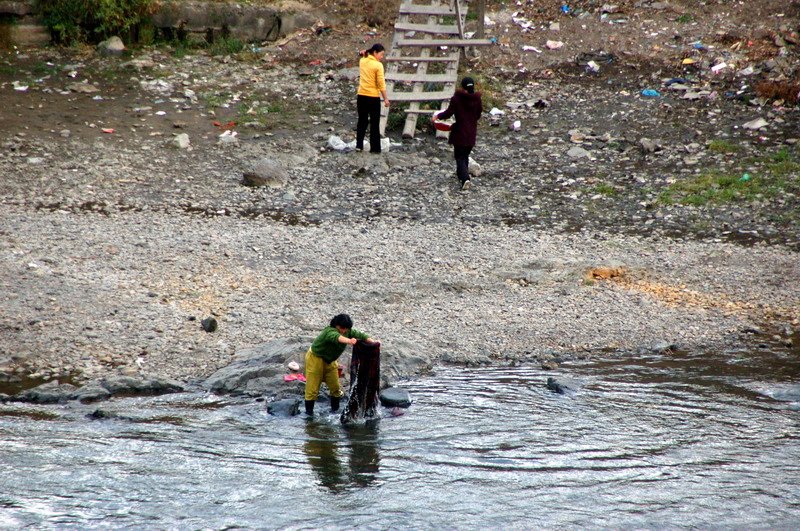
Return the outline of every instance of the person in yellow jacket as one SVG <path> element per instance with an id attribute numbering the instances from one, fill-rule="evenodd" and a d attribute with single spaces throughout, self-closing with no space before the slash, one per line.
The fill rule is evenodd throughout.
<path id="1" fill-rule="evenodd" d="M 386 50 L 381 43 L 375 43 L 372 47 L 361 52 L 362 57 L 359 64 L 360 76 L 357 94 L 357 108 L 358 116 L 357 127 L 356 150 L 363 150 L 367 125 L 370 125 L 370 153 L 381 153 L 379 122 L 381 97 L 386 108 L 391 105 L 387 95 L 383 64 L 381 62 Z"/>
<path id="2" fill-rule="evenodd" d="M 340 399 L 344 394 L 340 386 L 337 360 L 344 351 L 347 345 L 354 345 L 359 339 L 370 340 L 368 335 L 352 328 L 353 322 L 350 316 L 346 314 L 339 314 L 332 318 L 329 326 L 325 327 L 313 342 L 305 356 L 305 374 L 306 378 L 305 397 L 305 409 L 308 416 L 313 415 L 314 406 L 319 393 L 319 388 L 324 380 L 329 390 L 332 412 L 336 412 L 340 404 Z"/>

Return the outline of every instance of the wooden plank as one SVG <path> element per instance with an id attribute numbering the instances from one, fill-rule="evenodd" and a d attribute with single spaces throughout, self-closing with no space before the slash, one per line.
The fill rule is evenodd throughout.
<path id="1" fill-rule="evenodd" d="M 459 62 L 459 56 L 457 53 L 444 56 L 393 56 L 385 56 L 384 60 L 388 62 Z"/>
<path id="2" fill-rule="evenodd" d="M 444 90 L 446 91 L 426 92 L 415 93 L 413 92 L 394 92 L 389 94 L 390 101 L 403 102 L 415 102 L 434 101 L 449 100 L 454 93 L 454 90 Z"/>
<path id="3" fill-rule="evenodd" d="M 382 137 L 385 136 L 385 132 L 389 111 L 390 109 L 381 104 L 381 108 L 379 124 L 379 130 Z M 385 56 L 385 58 L 392 55 L 401 55 L 402 53 L 396 41 L 400 38 L 400 33 L 394 31 L 391 47 Z M 387 73 L 395 73 L 398 71 L 399 67 L 397 63 L 388 63 L 385 72 L 385 77 Z M 393 91 L 394 83 L 390 80 L 386 82 L 386 88 L 387 96 Z M 409 22 L 409 15 L 405 14 L 399 14 L 397 20 L 400 22 Z"/>
<path id="4" fill-rule="evenodd" d="M 423 47 L 434 46 L 432 47 L 447 46 L 463 47 L 474 46 L 491 45 L 495 43 L 489 39 L 432 39 L 428 40 L 420 39 L 399 39 L 397 45 L 403 47 Z"/>
<path id="5" fill-rule="evenodd" d="M 432 114 L 435 112 L 439 112 L 439 110 L 435 109 L 412 109 L 408 108 L 410 109 L 405 109 L 404 113 L 405 112 L 407 113 L 422 114 Z"/>
<path id="6" fill-rule="evenodd" d="M 451 75 L 454 81 L 451 83 L 445 84 L 444 89 L 452 94 L 455 92 L 459 63 L 450 63 L 446 65 L 446 72 L 444 73 Z M 437 129 L 435 132 L 435 138 L 445 139 L 449 138 L 450 132 L 446 131 L 441 131 Z M 440 110 L 445 110 L 449 104 L 449 100 L 443 100 L 440 104 Z"/>
<path id="7" fill-rule="evenodd" d="M 455 9 L 457 23 L 458 29 L 458 34 L 463 40 L 464 36 L 464 21 L 462 18 L 462 14 L 460 6 L 460 0 L 451 0 L 451 6 L 454 5 Z"/>
<path id="8" fill-rule="evenodd" d="M 454 25 L 423 24 L 399 22 L 395 24 L 395 31 L 413 31 L 423 33 L 459 35 L 459 31 L 458 27 Z"/>
<path id="9" fill-rule="evenodd" d="M 407 114 L 402 134 L 403 138 L 413 138 L 415 133 L 418 114 Z M 416 75 L 427 75 L 428 62 L 418 62 Z M 424 90 L 424 83 L 416 82 L 413 87 L 412 92 L 421 94 Z M 419 102 L 415 100 L 411 102 L 409 106 L 410 110 L 419 110 Z M 437 16 L 429 15 L 426 21 L 430 24 L 435 24 L 437 21 Z M 426 57 L 431 55 L 431 48 L 425 48 L 420 52 L 422 56 Z M 424 34 L 423 39 L 431 39 L 430 34 Z M 432 3 L 433 6 L 437 6 L 440 0 L 434 0 Z M 399 35 L 398 40 L 400 39 Z"/>
<path id="10" fill-rule="evenodd" d="M 456 78 L 451 74 L 405 73 L 387 73 L 385 76 L 386 80 L 405 82 L 439 83 L 451 83 L 456 81 Z"/>
<path id="11" fill-rule="evenodd" d="M 399 14 L 408 14 L 425 15 L 440 16 L 455 15 L 455 12 L 448 6 L 420 5 L 404 3 L 399 6 Z"/>

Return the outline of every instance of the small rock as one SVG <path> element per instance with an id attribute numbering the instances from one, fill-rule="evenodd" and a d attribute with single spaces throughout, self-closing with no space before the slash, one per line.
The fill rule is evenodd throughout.
<path id="1" fill-rule="evenodd" d="M 592 158 L 591 153 L 585 149 L 578 146 L 573 146 L 575 147 L 570 148 L 567 154 L 570 158 L 576 159 L 581 158 Z"/>
<path id="2" fill-rule="evenodd" d="M 186 149 L 189 147 L 190 143 L 189 135 L 185 133 L 182 133 L 175 136 L 172 141 L 172 145 L 180 149 Z"/>
<path id="3" fill-rule="evenodd" d="M 102 55 L 111 56 L 119 56 L 123 54 L 126 48 L 122 40 L 117 36 L 113 36 L 97 45 L 98 52 Z"/>
<path id="4" fill-rule="evenodd" d="M 758 130 L 763 128 L 767 126 L 768 122 L 763 118 L 758 118 L 753 120 L 742 125 L 743 128 L 750 130 Z"/>
<path id="5" fill-rule="evenodd" d="M 201 325 L 203 329 L 207 332 L 212 333 L 216 331 L 218 327 L 218 322 L 213 316 L 209 316 L 201 321 Z"/>
<path id="6" fill-rule="evenodd" d="M 406 390 L 394 387 L 389 387 L 380 392 L 379 398 L 382 405 L 386 407 L 394 407 L 409 408 L 412 402 L 410 395 Z"/>
<path id="7" fill-rule="evenodd" d="M 284 186 L 288 180 L 288 175 L 286 169 L 275 161 L 268 158 L 263 158 L 257 162 L 252 169 L 243 173 L 243 182 L 246 186 L 255 187 L 268 186 L 266 187 L 278 188 Z"/>

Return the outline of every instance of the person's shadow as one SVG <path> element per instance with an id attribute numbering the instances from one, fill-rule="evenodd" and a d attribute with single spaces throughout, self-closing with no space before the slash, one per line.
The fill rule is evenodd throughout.
<path id="1" fill-rule="evenodd" d="M 306 424 L 307 439 L 304 445 L 304 451 L 313 470 L 319 478 L 320 484 L 335 493 L 343 492 L 350 487 L 366 487 L 375 483 L 379 472 L 378 431 L 378 422 L 371 422 L 364 424 L 342 426 L 323 421 L 309 420 Z M 347 469 L 343 467 L 343 458 L 346 453 Z"/>

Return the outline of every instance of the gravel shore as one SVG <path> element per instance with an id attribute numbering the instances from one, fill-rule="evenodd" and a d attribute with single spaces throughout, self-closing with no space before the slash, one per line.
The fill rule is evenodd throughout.
<path id="1" fill-rule="evenodd" d="M 767 245 L 748 248 L 720 242 L 687 242 L 596 233 L 557 234 L 517 227 L 389 221 L 334 222 L 311 226 L 293 226 L 274 221 L 151 212 L 109 216 L 37 211 L 3 208 L 3 366 L 45 376 L 79 371 L 86 378 L 117 371 L 160 375 L 182 380 L 206 375 L 229 362 L 236 351 L 275 338 L 316 332 L 335 312 L 350 312 L 359 327 L 382 339 L 388 350 L 394 341 L 405 339 L 436 360 L 459 363 L 543 361 L 609 349 L 628 351 L 665 342 L 687 349 L 724 348 L 775 318 L 796 329 L 800 316 L 797 255 Z M 624 275 L 610 280 L 590 280 L 588 274 L 594 268 L 624 268 Z M 213 314 L 220 324 L 215 333 L 204 332 L 199 321 Z"/>
<path id="2" fill-rule="evenodd" d="M 364 42 L 355 31 L 312 35 L 238 59 L 198 53 L 177 57 L 160 48 L 135 51 L 133 57 L 113 58 L 53 49 L 3 55 L 0 159 L 0 357 L 0 382 L 65 377 L 84 380 L 114 373 L 156 375 L 186 381 L 211 374 L 243 350 L 276 338 L 317 333 L 335 313 L 349 312 L 358 327 L 383 340 L 385 349 L 402 342 L 437 364 L 535 363 L 554 367 L 561 359 L 670 347 L 697 350 L 749 346 L 768 341 L 796 351 L 800 326 L 800 156 L 797 106 L 756 98 L 749 75 L 793 76 L 796 45 L 772 49 L 768 33 L 759 41 L 774 58 L 755 57 L 750 49 L 711 48 L 743 69 L 712 77 L 698 70 L 676 89 L 675 74 L 638 48 L 622 49 L 596 73 L 574 59 L 558 64 L 532 64 L 547 54 L 520 56 L 506 43 L 469 62 L 486 89 L 486 111 L 474 156 L 480 167 L 470 192 L 459 191 L 450 147 L 423 127 L 412 140 L 390 131 L 391 149 L 378 156 L 330 149 L 330 136 L 354 139 L 354 57 L 342 53 Z M 558 33 L 574 56 L 605 40 L 606 25 L 579 42 L 568 37 L 583 33 L 584 19 L 569 18 Z M 717 58 L 665 32 L 669 61 L 679 65 L 683 46 L 711 68 Z M 245 186 L 242 178 L 261 163 L 275 171 L 264 186 Z M 503 8 L 492 31 L 523 31 Z M 713 42 L 716 21 L 710 19 L 691 29 Z M 730 197 L 717 196 L 721 176 L 738 182 Z M 642 13 L 676 25 L 670 12 L 649 7 Z M 207 333 L 200 322 L 213 315 L 219 328 Z M 522 32 L 516 42 L 535 44 L 536 33 Z M 641 96 L 648 86 L 663 91 L 657 99 Z M 234 139 L 220 137 L 228 129 L 238 133 Z M 633 21 L 639 9 L 626 2 Z M 689 197 L 698 186 L 706 197 Z"/>

